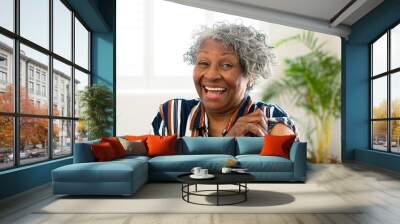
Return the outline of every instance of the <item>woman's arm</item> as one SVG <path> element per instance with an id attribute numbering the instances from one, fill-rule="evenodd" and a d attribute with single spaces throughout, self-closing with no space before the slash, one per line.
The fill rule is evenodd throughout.
<path id="1" fill-rule="evenodd" d="M 272 135 L 278 136 L 287 135 L 293 135 L 295 134 L 294 131 L 285 125 L 281 123 L 277 123 L 272 129 L 269 134 Z"/>

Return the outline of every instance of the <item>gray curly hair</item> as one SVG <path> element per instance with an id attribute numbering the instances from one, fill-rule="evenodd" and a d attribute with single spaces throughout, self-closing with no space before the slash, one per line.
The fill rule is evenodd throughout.
<path id="1" fill-rule="evenodd" d="M 241 66 L 245 75 L 250 79 L 248 90 L 252 88 L 256 80 L 260 78 L 260 77 L 265 78 L 269 77 L 271 72 L 271 65 L 274 61 L 275 56 L 272 52 L 272 47 L 267 44 L 265 35 L 251 26 L 247 26 L 240 24 L 232 24 L 221 22 L 213 25 L 212 27 L 202 26 L 199 31 L 195 33 L 193 37 L 194 41 L 188 51 L 184 55 L 184 61 L 191 65 L 195 65 L 197 57 L 197 54 L 203 42 L 209 38 L 220 41 L 226 46 L 232 47 L 239 58 Z"/>

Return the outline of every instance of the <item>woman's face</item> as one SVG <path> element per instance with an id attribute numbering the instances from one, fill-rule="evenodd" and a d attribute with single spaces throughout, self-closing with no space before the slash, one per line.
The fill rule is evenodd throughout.
<path id="1" fill-rule="evenodd" d="M 248 81 L 248 78 L 244 77 L 239 58 L 235 53 L 232 48 L 228 48 L 221 42 L 212 39 L 208 39 L 203 42 L 197 55 L 197 58 L 193 74 L 194 83 L 199 96 L 200 97 L 207 112 L 224 113 L 235 110 L 241 102 L 245 95 Z"/>

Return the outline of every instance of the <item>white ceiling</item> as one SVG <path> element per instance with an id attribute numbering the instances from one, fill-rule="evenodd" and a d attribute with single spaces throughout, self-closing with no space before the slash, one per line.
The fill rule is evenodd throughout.
<path id="1" fill-rule="evenodd" d="M 237 15 L 279 24 L 320 32 L 346 37 L 351 33 L 350 26 L 378 5 L 384 0 L 167 0 L 182 4 Z M 348 8 L 338 15 L 338 13 L 349 4 Z"/>
<path id="2" fill-rule="evenodd" d="M 305 16 L 321 19 L 328 21 L 347 4 L 350 0 L 247 0 L 249 1 L 241 0 L 225 0 L 227 1 L 246 4 L 254 6 L 263 8 L 272 9 L 279 11 Z"/>

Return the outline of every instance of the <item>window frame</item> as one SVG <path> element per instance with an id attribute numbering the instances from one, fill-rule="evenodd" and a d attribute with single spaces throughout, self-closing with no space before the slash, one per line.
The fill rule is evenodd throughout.
<path id="1" fill-rule="evenodd" d="M 369 50 L 369 107 L 369 149 L 375 151 L 384 152 L 398 155 L 400 152 L 392 152 L 392 126 L 392 121 L 400 121 L 400 117 L 392 117 L 392 111 L 391 86 L 391 82 L 392 76 L 399 72 L 400 72 L 400 67 L 395 68 L 391 70 L 391 49 L 391 30 L 397 26 L 400 26 L 400 21 L 397 21 L 374 39 L 368 44 Z M 385 118 L 373 118 L 373 82 L 374 80 L 382 77 L 386 77 L 387 96 L 387 103 L 386 108 L 387 112 Z M 373 72 L 373 44 L 386 34 L 387 36 L 387 63 L 385 72 L 374 75 Z M 387 130 L 386 133 L 387 136 L 386 141 L 386 151 L 374 148 L 373 123 L 375 121 L 386 121 Z"/>
<path id="2" fill-rule="evenodd" d="M 92 86 L 91 51 L 91 41 L 92 31 L 79 15 L 72 8 L 65 0 L 59 0 L 71 13 L 70 24 L 71 22 L 71 58 L 68 59 L 54 52 L 53 43 L 54 42 L 53 35 L 54 30 L 53 27 L 54 22 L 53 11 L 53 0 L 48 0 L 49 6 L 49 45 L 48 49 L 27 39 L 20 35 L 20 0 L 13 0 L 13 7 L 14 13 L 13 22 L 14 30 L 12 31 L 0 26 L 0 34 L 13 40 L 13 63 L 10 75 L 12 75 L 14 80 L 14 91 L 13 96 L 14 108 L 13 112 L 4 112 L 0 111 L 0 116 L 8 117 L 9 115 L 13 120 L 13 166 L 0 168 L 0 172 L 40 163 L 52 160 L 56 160 L 68 157 L 73 156 L 75 139 L 75 124 L 80 118 L 75 116 L 75 111 L 73 107 L 70 115 L 62 116 L 53 115 L 53 58 L 71 67 L 71 90 L 72 96 L 75 96 L 75 69 L 76 69 L 88 75 L 89 81 L 88 86 Z M 49 110 L 46 115 L 21 113 L 20 108 L 20 63 L 21 65 L 20 48 L 21 43 L 22 44 L 48 56 L 48 60 L 47 82 L 45 86 L 45 95 L 48 96 L 47 102 Z M 47 145 L 48 156 L 43 158 L 41 161 L 21 164 L 20 153 L 20 118 L 43 118 L 47 119 L 48 126 Z M 57 156 L 53 155 L 54 150 L 53 143 L 53 123 L 57 120 L 62 120 L 71 121 L 71 153 L 67 155 Z M 88 70 L 75 63 L 75 18 L 79 21 L 88 32 Z M 31 81 L 34 83 L 34 92 L 36 92 L 35 85 L 40 83 L 42 89 L 42 81 L 41 76 L 43 71 L 39 71 L 39 80 L 35 79 L 37 70 L 33 67 L 33 80 L 30 76 L 30 69 L 32 67 L 27 64 L 26 82 Z M 74 106 L 75 98 L 71 96 L 71 104 Z M 43 97 L 41 89 L 38 96 Z"/>

